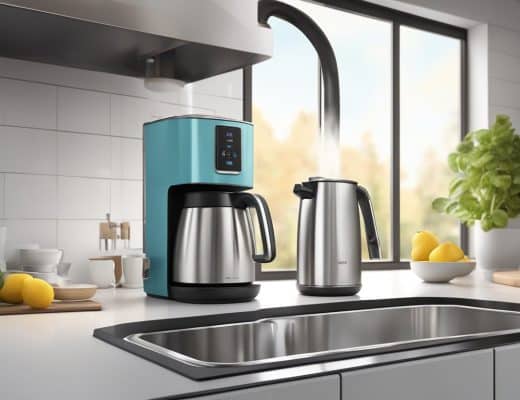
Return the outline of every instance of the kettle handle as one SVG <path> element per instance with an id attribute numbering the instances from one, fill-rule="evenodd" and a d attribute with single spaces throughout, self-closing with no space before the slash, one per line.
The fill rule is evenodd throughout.
<path id="1" fill-rule="evenodd" d="M 234 206 L 241 208 L 253 207 L 256 211 L 257 217 L 259 221 L 259 225 L 262 243 L 263 253 L 259 254 L 255 254 L 255 250 L 253 247 L 253 258 L 255 262 L 262 263 L 268 263 L 274 260 L 276 253 L 276 248 L 273 223 L 267 203 L 263 197 L 257 194 L 243 192 L 235 194 Z"/>
<path id="2" fill-rule="evenodd" d="M 381 258 L 380 243 L 377 228 L 376 226 L 374 213 L 371 200 L 368 192 L 363 186 L 357 186 L 357 197 L 359 206 L 361 210 L 364 222 L 369 255 L 370 259 L 376 259 Z"/>

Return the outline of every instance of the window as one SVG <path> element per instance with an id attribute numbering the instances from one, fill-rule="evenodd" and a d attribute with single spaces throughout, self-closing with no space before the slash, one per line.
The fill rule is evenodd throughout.
<path id="1" fill-rule="evenodd" d="M 401 240 L 400 253 L 402 258 L 407 258 L 409 254 L 409 239 L 419 226 L 437 233 L 443 239 L 457 242 L 459 238 L 459 223 L 451 217 L 431 212 L 431 200 L 447 189 L 452 176 L 446 161 L 449 153 L 454 149 L 460 137 L 461 127 L 461 80 L 460 67 L 461 41 L 456 39 L 407 27 L 400 27 L 401 44 L 400 59 L 401 70 L 400 89 L 400 148 L 401 160 L 400 167 L 401 181 L 400 190 Z"/>
<path id="2" fill-rule="evenodd" d="M 369 190 L 372 198 L 382 247 L 382 259 L 369 262 L 365 243 L 363 252 L 364 268 L 403 268 L 409 253 L 409 239 L 417 228 L 431 229 L 444 238 L 460 242 L 466 248 L 464 232 L 456 220 L 433 213 L 430 205 L 433 198 L 445 191 L 449 180 L 446 158 L 465 130 L 465 45 L 466 32 L 462 29 L 420 18 L 368 3 L 328 0 L 313 2 L 298 0 L 284 0 L 310 15 L 326 34 L 335 51 L 340 75 L 341 116 L 339 156 L 341 161 L 339 175 L 357 181 Z M 317 145 L 319 132 L 320 84 L 318 59 L 312 46 L 298 30 L 287 23 L 273 17 L 269 21 L 274 37 L 274 58 L 252 67 L 251 79 L 245 79 L 246 115 L 251 114 L 255 129 L 255 191 L 265 196 L 272 212 L 275 226 L 278 254 L 275 262 L 263 265 L 258 279 L 283 276 L 278 270 L 295 270 L 298 199 L 292 193 L 293 185 L 319 173 Z"/>

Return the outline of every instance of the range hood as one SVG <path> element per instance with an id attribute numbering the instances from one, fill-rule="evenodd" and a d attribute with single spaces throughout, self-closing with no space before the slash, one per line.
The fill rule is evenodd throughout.
<path id="1" fill-rule="evenodd" d="M 237 69 L 263 61 L 272 55 L 272 36 L 270 28 L 257 24 L 257 0 L 37 0 L 10 0 L 0 2 L 0 56 L 144 78 L 147 60 L 154 59 L 160 67 L 156 76 L 192 82 Z"/>

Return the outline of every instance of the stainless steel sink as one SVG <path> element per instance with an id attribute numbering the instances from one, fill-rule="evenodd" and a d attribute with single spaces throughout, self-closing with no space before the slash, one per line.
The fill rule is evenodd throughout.
<path id="1" fill-rule="evenodd" d="M 515 312 L 456 305 L 418 305 L 323 313 L 263 319 L 251 322 L 132 334 L 125 337 L 124 340 L 192 366 L 215 367 L 259 365 L 289 360 L 304 359 L 327 354 L 344 353 L 346 358 L 352 353 L 362 350 L 379 349 L 391 350 L 405 344 L 417 343 L 417 345 L 440 344 L 507 333 L 520 332 L 520 312 Z"/>

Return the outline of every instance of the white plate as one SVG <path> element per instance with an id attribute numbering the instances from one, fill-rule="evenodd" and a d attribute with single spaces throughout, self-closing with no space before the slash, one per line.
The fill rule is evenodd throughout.
<path id="1" fill-rule="evenodd" d="M 461 262 L 440 262 L 418 261 L 411 261 L 410 264 L 412 271 L 425 282 L 440 283 L 445 283 L 450 281 L 455 278 L 467 275 L 473 271 L 476 265 L 475 261 Z"/>

